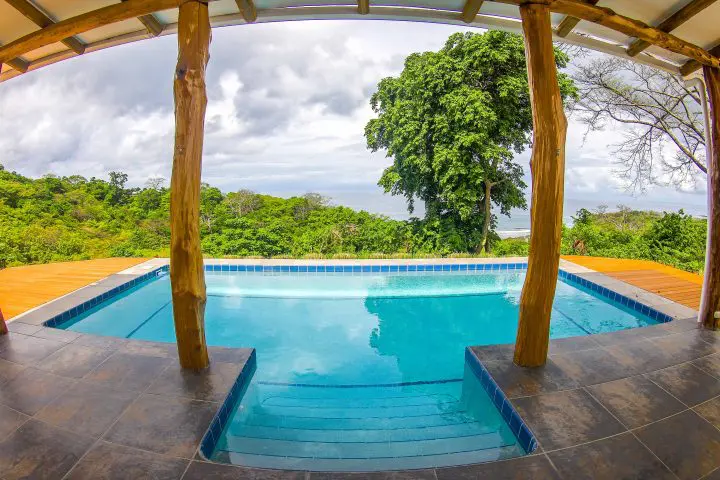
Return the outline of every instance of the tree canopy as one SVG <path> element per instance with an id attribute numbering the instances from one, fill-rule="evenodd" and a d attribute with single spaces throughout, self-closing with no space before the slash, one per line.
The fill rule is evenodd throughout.
<path id="1" fill-rule="evenodd" d="M 416 198 L 425 202 L 426 220 L 452 225 L 463 232 L 466 249 L 487 249 L 490 230 L 495 226 L 495 218 L 491 213 L 491 201 L 507 216 L 512 208 L 526 208 L 522 167 L 513 158 L 531 142 L 532 118 L 523 40 L 519 35 L 491 30 L 485 34 L 459 33 L 451 35 L 441 51 L 412 54 L 408 57 L 401 75 L 383 79 L 371 99 L 371 106 L 377 117 L 369 121 L 365 129 L 367 147 L 373 151 L 384 150 L 394 163 L 384 171 L 379 183 L 388 193 L 406 196 L 409 211 L 413 212 Z M 559 80 L 563 99 L 574 99 L 577 91 L 568 75 L 560 73 Z M 559 68 L 565 67 L 570 59 L 566 54 L 556 49 L 556 63 Z"/>

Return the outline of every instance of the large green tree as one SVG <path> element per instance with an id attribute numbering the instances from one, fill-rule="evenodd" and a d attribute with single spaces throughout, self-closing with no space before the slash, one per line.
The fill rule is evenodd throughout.
<path id="1" fill-rule="evenodd" d="M 449 221 L 467 234 L 467 248 L 488 251 L 491 231 L 497 221 L 491 209 L 493 203 L 507 216 L 512 208 L 526 208 L 522 167 L 512 159 L 531 142 L 532 120 L 523 41 L 520 36 L 504 32 L 492 31 L 484 34 L 454 33 L 439 52 L 414 53 L 408 57 L 401 75 L 383 79 L 371 99 L 371 106 L 377 117 L 369 121 L 364 130 L 368 147 L 371 151 L 385 150 L 394 163 L 384 171 L 379 183 L 387 193 L 405 196 L 411 214 L 416 198 L 424 201 L 427 220 L 438 219 Z M 576 98 L 576 90 L 571 79 L 561 72 L 559 78 L 563 99 Z M 556 49 L 556 65 L 561 68 L 567 65 L 570 57 Z"/>

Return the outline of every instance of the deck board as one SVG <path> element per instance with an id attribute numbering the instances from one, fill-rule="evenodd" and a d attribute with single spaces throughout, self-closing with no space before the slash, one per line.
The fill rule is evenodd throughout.
<path id="1" fill-rule="evenodd" d="M 696 310 L 699 308 L 703 280 L 702 276 L 650 261 L 644 260 L 635 260 L 582 256 L 563 256 L 564 259 L 581 266 L 597 271 L 645 290 L 659 295 Z"/>
<path id="2" fill-rule="evenodd" d="M 105 259 L 24 266 L 4 269 L 0 270 L 0 307 L 6 319 L 14 317 L 24 312 L 106 277 L 141 263 L 148 259 L 139 258 L 111 258 Z"/>

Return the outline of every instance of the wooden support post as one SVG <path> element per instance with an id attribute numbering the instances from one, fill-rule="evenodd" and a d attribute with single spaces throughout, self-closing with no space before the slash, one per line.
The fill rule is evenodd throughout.
<path id="1" fill-rule="evenodd" d="M 715 330 L 720 329 L 720 69 L 704 66 L 703 71 L 710 104 L 709 127 L 711 137 L 705 140 L 710 143 L 710 156 L 707 160 L 708 216 L 708 240 L 702 300 L 699 318 L 705 328 Z"/>
<path id="2" fill-rule="evenodd" d="M 530 167 L 532 177 L 531 230 L 527 273 L 520 300 L 519 328 L 516 341 L 514 363 L 528 368 L 545 364 L 548 349 L 551 310 L 555 292 L 559 266 L 564 188 L 564 165 L 567 122 L 563 109 L 554 56 L 550 10 L 546 4 L 522 4 L 520 8 L 524 37 L 533 121 L 533 147 Z"/>
<path id="3" fill-rule="evenodd" d="M 171 231 L 170 272 L 175 327 L 180 361 L 182 367 L 196 370 L 206 368 L 209 364 L 204 328 L 204 313 L 206 301 L 206 291 L 203 261 L 200 243 L 199 218 L 204 123 L 207 100 L 205 81 L 205 71 L 208 60 L 211 35 L 207 3 L 197 0 L 186 0 L 179 6 L 178 37 L 178 58 L 174 81 L 175 116 L 176 120 L 175 143 L 171 185 L 170 213 Z"/>

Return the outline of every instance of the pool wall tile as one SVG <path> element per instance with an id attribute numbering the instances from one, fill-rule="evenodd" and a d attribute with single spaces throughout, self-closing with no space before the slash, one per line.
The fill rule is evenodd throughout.
<path id="1" fill-rule="evenodd" d="M 495 406 L 517 439 L 520 446 L 524 449 L 526 453 L 532 453 L 537 447 L 537 443 L 534 435 L 527 425 L 522 419 L 502 390 L 495 381 L 479 359 L 473 354 L 471 349 L 468 346 L 465 351 L 465 359 L 471 370 L 478 379 Z"/>
<path id="2" fill-rule="evenodd" d="M 242 398 L 246 391 L 257 367 L 255 348 L 251 354 L 234 383 L 224 401 L 212 421 L 201 441 L 199 451 L 200 455 L 206 460 L 210 460 L 215 449 L 222 436 L 222 433 L 228 425 L 228 421 L 233 410 Z"/>
<path id="3" fill-rule="evenodd" d="M 567 283 L 579 285 L 604 297 L 616 303 L 627 307 L 662 323 L 666 323 L 672 321 L 673 317 L 642 303 L 636 301 L 619 293 L 597 284 L 575 274 L 569 273 L 561 269 L 559 272 L 559 278 Z"/>

